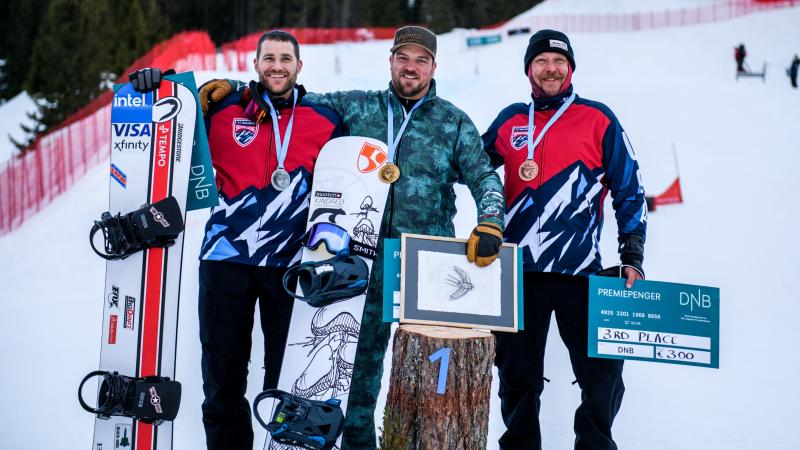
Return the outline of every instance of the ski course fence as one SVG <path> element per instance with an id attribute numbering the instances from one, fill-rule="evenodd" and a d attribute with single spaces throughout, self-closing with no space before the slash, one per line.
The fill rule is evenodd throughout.
<path id="1" fill-rule="evenodd" d="M 717 2 L 690 7 L 657 11 L 599 14 L 532 14 L 519 16 L 497 26 L 494 30 L 500 29 L 517 30 L 528 28 L 531 32 L 544 28 L 552 28 L 567 32 L 623 32 L 648 30 L 671 27 L 679 27 L 730 20 L 753 13 L 800 5 L 800 0 L 722 0 Z"/>

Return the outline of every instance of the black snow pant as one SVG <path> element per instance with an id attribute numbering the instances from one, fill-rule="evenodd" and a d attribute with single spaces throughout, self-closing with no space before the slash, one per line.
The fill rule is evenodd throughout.
<path id="1" fill-rule="evenodd" d="M 221 261 L 201 261 L 199 279 L 199 328 L 202 351 L 201 366 L 205 398 L 202 408 L 208 450 L 229 449 L 252 449 L 254 436 L 251 421 L 250 403 L 245 397 L 251 348 L 251 338 L 256 302 L 258 301 L 265 348 L 264 363 L 265 368 L 264 389 L 276 388 L 284 353 L 293 303 L 293 299 L 285 293 L 281 281 L 286 269 L 282 268 L 252 266 Z"/>
<path id="2" fill-rule="evenodd" d="M 554 311 L 561 337 L 569 352 L 572 368 L 581 390 L 581 403 L 574 414 L 575 450 L 603 450 L 618 449 L 611 435 L 612 423 L 620 407 L 624 391 L 622 376 L 623 360 L 588 358 L 588 278 L 549 273 L 524 272 L 524 330 L 517 333 L 496 333 L 496 364 L 499 371 L 501 411 L 507 429 L 499 441 L 501 450 L 541 450 L 541 433 L 539 421 L 540 397 L 544 387 L 544 356 L 551 316 Z"/>

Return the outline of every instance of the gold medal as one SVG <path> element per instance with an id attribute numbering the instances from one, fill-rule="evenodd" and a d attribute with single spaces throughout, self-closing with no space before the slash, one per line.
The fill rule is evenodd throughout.
<path id="1" fill-rule="evenodd" d="M 538 174 L 539 168 L 536 162 L 532 160 L 525 160 L 520 166 L 518 172 L 520 178 L 524 181 L 530 181 L 534 179 Z"/>
<path id="2" fill-rule="evenodd" d="M 400 175 L 400 170 L 398 166 L 393 163 L 385 163 L 380 169 L 378 175 L 381 181 L 387 184 L 391 184 L 395 182 L 399 179 Z"/>

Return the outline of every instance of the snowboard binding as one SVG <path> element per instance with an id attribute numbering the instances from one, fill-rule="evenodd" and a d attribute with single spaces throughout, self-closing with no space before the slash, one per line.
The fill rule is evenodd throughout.
<path id="1" fill-rule="evenodd" d="M 314 307 L 322 307 L 360 295 L 366 291 L 369 275 L 369 269 L 366 263 L 360 256 L 353 255 L 349 256 L 337 256 L 327 260 L 301 263 L 290 268 L 284 275 L 282 280 L 285 291 L 294 298 L 304 301 Z M 295 294 L 291 287 L 295 278 L 302 291 L 302 295 Z"/>
<path id="2" fill-rule="evenodd" d="M 259 394 L 254 401 L 253 408 L 257 421 L 272 435 L 272 439 L 280 443 L 315 450 L 328 450 L 332 449 L 343 430 L 344 418 L 339 399 L 329 399 L 324 401 L 305 399 L 277 389 L 270 389 Z M 278 405 L 275 409 L 271 420 L 267 425 L 258 412 L 258 403 L 267 398 L 274 398 L 279 399 Z"/>
<path id="3" fill-rule="evenodd" d="M 171 196 L 152 204 L 146 204 L 137 210 L 123 215 L 119 213 L 114 217 L 108 212 L 102 213 L 100 220 L 95 222 L 90 232 L 90 243 L 95 253 L 107 260 L 123 260 L 132 254 L 145 249 L 155 247 L 168 247 L 173 245 L 179 234 L 184 230 L 183 215 L 176 199 Z M 104 239 L 104 252 L 99 251 L 94 245 L 94 236 L 98 231 L 102 231 Z"/>
<path id="4" fill-rule="evenodd" d="M 78 396 L 79 402 L 82 408 L 102 419 L 107 419 L 113 416 L 121 416 L 130 417 L 143 422 L 158 425 L 165 421 L 173 421 L 177 415 L 181 394 L 181 386 L 179 382 L 170 380 L 168 377 L 152 376 L 137 378 L 120 375 L 116 372 L 98 371 L 90 372 L 79 385 Z M 103 378 L 98 394 L 97 406 L 93 408 L 86 403 L 82 394 L 84 385 L 90 378 L 99 377 Z"/>

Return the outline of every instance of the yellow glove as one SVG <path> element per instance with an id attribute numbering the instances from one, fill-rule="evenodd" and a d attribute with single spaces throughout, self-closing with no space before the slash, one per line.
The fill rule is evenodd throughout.
<path id="1" fill-rule="evenodd" d="M 467 257 L 468 261 L 473 262 L 480 267 L 485 267 L 492 263 L 497 257 L 503 241 L 503 233 L 499 226 L 489 222 L 481 222 L 472 232 L 467 243 Z"/>
<path id="2" fill-rule="evenodd" d="M 204 117 L 207 113 L 209 108 L 209 104 L 218 102 L 224 98 L 233 91 L 233 87 L 226 79 L 214 79 L 202 85 L 199 90 L 199 95 L 201 107 Z"/>

